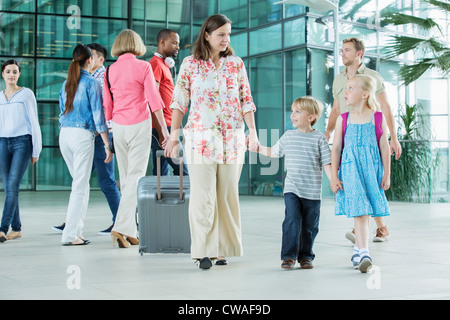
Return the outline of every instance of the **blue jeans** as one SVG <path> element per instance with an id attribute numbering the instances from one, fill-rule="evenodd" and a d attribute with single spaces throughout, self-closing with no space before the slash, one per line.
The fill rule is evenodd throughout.
<path id="1" fill-rule="evenodd" d="M 19 212 L 19 206 L 18 199 L 20 183 L 28 167 L 31 160 L 32 150 L 32 139 L 31 135 L 24 135 L 22 136 L 7 138 L 0 138 L 0 177 L 4 186 L 6 198 L 5 200 L 0 230 L 6 234 L 8 231 L 10 226 L 13 231 L 21 231 L 21 222 Z"/>
<path id="2" fill-rule="evenodd" d="M 159 142 L 159 135 L 156 129 L 152 128 L 152 138 L 151 149 L 153 165 L 153 175 L 157 176 L 157 172 L 156 151 L 162 149 Z M 169 168 L 168 167 L 169 164 L 173 169 L 174 176 L 178 176 L 180 172 L 180 165 L 173 162 L 172 158 L 168 158 L 161 156 L 161 176 L 168 175 Z M 183 175 L 186 176 L 188 175 L 187 165 L 183 162 Z M 169 133 L 170 131 L 170 127 L 168 127 Z"/>
<path id="3" fill-rule="evenodd" d="M 321 200 L 310 200 L 298 197 L 295 193 L 290 193 L 284 194 L 285 202 L 285 218 L 282 225 L 282 242 L 281 259 L 285 260 L 290 258 L 299 261 L 306 258 L 314 261 L 315 255 L 312 250 L 315 238 L 319 229 L 319 221 Z"/>
<path id="4" fill-rule="evenodd" d="M 104 194 L 108 203 L 110 209 L 112 213 L 112 220 L 114 224 L 116 218 L 117 212 L 119 205 L 121 196 L 115 179 L 114 164 L 114 159 L 109 163 L 104 162 L 106 155 L 103 141 L 100 135 L 95 137 L 95 145 L 93 162 L 92 169 L 92 174 L 95 170 L 97 171 L 98 183 L 101 190 Z M 112 133 L 108 133 L 109 141 L 112 146 Z"/>

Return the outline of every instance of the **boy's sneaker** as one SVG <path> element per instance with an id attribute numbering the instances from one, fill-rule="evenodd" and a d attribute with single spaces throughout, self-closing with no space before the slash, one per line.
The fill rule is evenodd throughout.
<path id="1" fill-rule="evenodd" d="M 286 259 L 285 261 L 284 259 L 281 265 L 281 268 L 286 269 L 293 269 L 295 264 L 295 260 L 293 259 Z"/>
<path id="2" fill-rule="evenodd" d="M 313 268 L 313 264 L 311 259 L 305 258 L 306 259 L 302 259 L 299 263 L 300 263 L 300 268 L 303 269 L 311 269 Z"/>
<path id="3" fill-rule="evenodd" d="M 61 232 L 63 231 L 65 227 L 65 223 L 61 224 L 63 225 L 58 226 L 54 226 L 51 228 L 55 231 L 63 233 Z"/>
<path id="4" fill-rule="evenodd" d="M 113 225 L 110 226 L 110 227 L 104 230 L 98 232 L 99 235 L 110 235 L 111 232 L 113 227 L 115 226 Z"/>
<path id="5" fill-rule="evenodd" d="M 371 257 L 367 255 L 362 257 L 361 258 L 358 268 L 359 269 L 361 273 L 366 273 L 372 266 L 372 259 L 370 258 Z"/>
<path id="6" fill-rule="evenodd" d="M 346 238 L 354 244 L 355 244 L 356 239 L 355 235 L 355 231 L 353 228 L 351 232 L 347 232 L 345 235 Z"/>
<path id="7" fill-rule="evenodd" d="M 389 232 L 386 226 L 379 228 L 377 228 L 375 238 L 374 236 L 373 242 L 384 242 L 386 239 L 387 241 L 387 237 L 389 234 Z"/>

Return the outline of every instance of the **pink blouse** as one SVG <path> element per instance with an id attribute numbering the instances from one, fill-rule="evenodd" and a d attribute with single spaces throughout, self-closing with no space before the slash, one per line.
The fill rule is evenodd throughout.
<path id="1" fill-rule="evenodd" d="M 190 102 L 190 110 L 187 123 L 183 131 L 185 139 L 189 139 L 194 150 L 210 160 L 220 163 L 229 163 L 238 159 L 246 152 L 245 137 L 245 127 L 243 115 L 248 112 L 254 112 L 256 108 L 253 102 L 246 70 L 242 59 L 234 55 L 220 58 L 220 65 L 217 69 L 211 59 L 207 61 L 196 59 L 192 56 L 186 57 L 181 65 L 172 100 L 171 109 L 178 109 L 186 114 Z"/>
<path id="2" fill-rule="evenodd" d="M 126 125 L 130 125 L 139 123 L 151 117 L 149 106 L 153 112 L 165 107 L 157 88 L 153 73 L 151 66 L 148 62 L 137 59 L 135 55 L 131 54 L 124 54 L 119 56 L 117 61 L 110 66 L 109 71 L 109 79 L 111 86 L 111 92 L 113 96 L 114 102 L 112 101 L 110 92 L 108 88 L 106 73 L 104 75 L 103 104 L 105 111 L 105 117 L 107 121 L 112 120 L 117 124 Z"/>

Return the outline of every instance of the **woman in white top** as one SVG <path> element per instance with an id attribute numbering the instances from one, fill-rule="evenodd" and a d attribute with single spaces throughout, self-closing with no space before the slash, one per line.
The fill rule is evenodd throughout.
<path id="1" fill-rule="evenodd" d="M 17 82 L 21 73 L 21 68 L 18 62 L 14 60 L 8 60 L 1 67 L 2 76 L 7 87 L 0 93 L 0 178 L 3 183 L 6 195 L 0 229 L 0 242 L 15 239 L 22 236 L 21 229 L 21 222 L 19 212 L 18 195 L 21 181 L 28 167 L 29 163 L 34 164 L 38 161 L 42 146 L 41 132 L 38 119 L 36 99 L 33 92 L 28 88 L 18 86 Z M 11 233 L 7 232 L 11 226 Z"/>
<path id="2" fill-rule="evenodd" d="M 185 136 L 186 161 L 188 165 L 191 186 L 189 209 L 189 216 L 191 236 L 191 257 L 199 262 L 199 268 L 208 269 L 212 266 L 211 260 L 217 259 L 216 264 L 223 265 L 227 264 L 225 256 L 242 256 L 241 228 L 238 185 L 246 150 L 256 151 L 259 145 L 255 126 L 254 115 L 255 107 L 251 94 L 247 75 L 242 59 L 236 56 L 230 45 L 231 22 L 225 15 L 217 14 L 208 18 L 203 24 L 193 49 L 193 55 L 185 58 L 180 69 L 171 106 L 173 110 L 171 137 L 166 147 L 165 156 L 172 156 L 176 154 L 178 136 L 182 118 L 190 104 L 189 118 L 183 132 Z M 245 123 L 249 130 L 247 141 L 244 133 Z"/>

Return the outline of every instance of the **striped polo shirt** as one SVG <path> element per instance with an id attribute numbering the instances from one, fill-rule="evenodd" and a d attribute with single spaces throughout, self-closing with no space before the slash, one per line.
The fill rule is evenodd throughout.
<path id="1" fill-rule="evenodd" d="M 295 129 L 286 131 L 279 140 L 272 148 L 272 155 L 279 157 L 284 157 L 287 173 L 284 185 L 284 193 L 293 193 L 302 198 L 313 200 L 321 200 L 322 188 L 323 166 L 331 163 L 331 151 L 328 142 L 323 134 L 315 129 L 309 133 L 303 133 Z"/>

